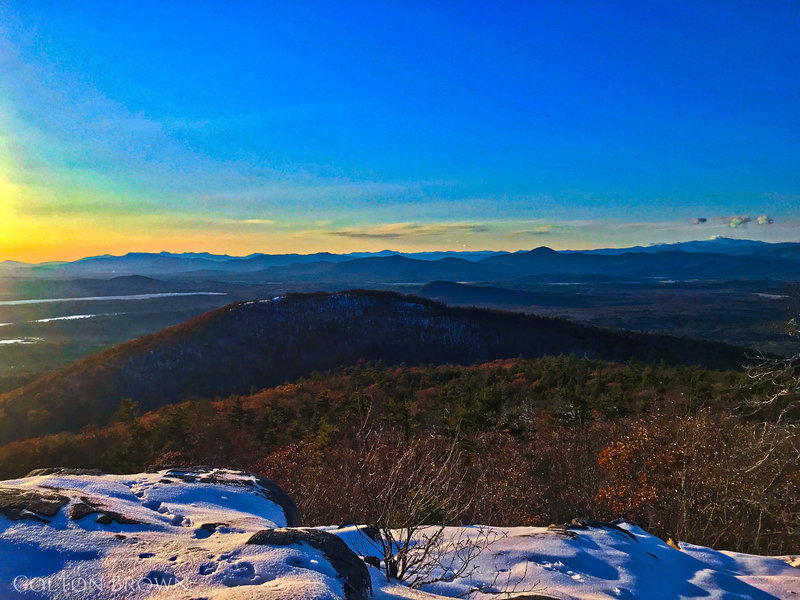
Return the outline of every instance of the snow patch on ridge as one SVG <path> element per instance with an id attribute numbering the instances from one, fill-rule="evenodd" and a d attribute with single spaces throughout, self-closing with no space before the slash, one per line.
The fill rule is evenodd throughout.
<path id="1" fill-rule="evenodd" d="M 35 476 L 0 483 L 0 598 L 107 599 L 117 598 L 312 599 L 354 597 L 327 551 L 304 541 L 295 542 L 295 529 L 287 529 L 289 541 L 281 546 L 271 531 L 264 544 L 250 542 L 256 533 L 298 523 L 291 501 L 269 482 L 252 474 L 224 469 L 196 468 L 127 475 L 102 475 L 79 470 L 46 470 Z M 800 596 L 800 571 L 780 558 L 723 552 L 683 543 L 679 551 L 632 524 L 611 525 L 591 522 L 560 527 L 492 528 L 495 541 L 478 559 L 472 577 L 429 585 L 418 591 L 386 580 L 379 569 L 368 567 L 375 599 L 386 600 L 456 598 L 478 588 L 477 599 L 502 598 L 504 589 L 559 599 L 618 599 L 703 598 L 715 600 L 770 600 Z M 340 528 L 328 527 L 312 529 L 308 541 L 331 534 L 339 537 L 357 556 L 380 555 L 373 542 L 354 526 Z M 447 528 L 444 539 L 485 535 L 485 528 Z"/>

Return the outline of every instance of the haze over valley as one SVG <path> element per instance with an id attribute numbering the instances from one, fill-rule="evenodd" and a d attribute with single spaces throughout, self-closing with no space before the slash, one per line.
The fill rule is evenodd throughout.
<path id="1" fill-rule="evenodd" d="M 558 253 L 541 248 L 530 252 L 442 253 L 405 254 L 392 252 L 350 255 L 258 255 L 242 258 L 206 255 L 132 254 L 116 257 L 102 256 L 69 263 L 36 265 L 2 264 L 3 295 L 0 304 L 0 390 L 7 391 L 33 377 L 113 345 L 181 323 L 210 310 L 234 302 L 304 291 L 338 291 L 356 288 L 381 289 L 416 295 L 454 305 L 475 306 L 565 318 L 583 323 L 721 342 L 767 352 L 789 352 L 793 344 L 784 331 L 797 300 L 793 279 L 800 270 L 800 244 L 757 244 L 742 240 L 720 239 L 713 241 L 607 251 Z"/>

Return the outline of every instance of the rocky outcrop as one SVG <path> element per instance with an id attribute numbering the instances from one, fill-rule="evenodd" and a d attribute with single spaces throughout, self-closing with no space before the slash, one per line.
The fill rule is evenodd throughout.
<path id="1" fill-rule="evenodd" d="M 169 469 L 137 474 L 85 476 L 57 471 L 35 477 L 0 482 L 0 596 L 4 600 L 14 585 L 21 582 L 43 599 L 84 598 L 111 600 L 132 596 L 125 591 L 135 589 L 137 598 L 180 598 L 285 600 L 289 598 L 367 600 L 372 596 L 402 600 L 466 597 L 478 590 L 488 591 L 482 595 L 527 600 L 597 597 L 618 598 L 747 598 L 753 600 L 788 598 L 798 587 L 800 571 L 778 557 L 756 557 L 683 544 L 680 551 L 630 523 L 581 520 L 560 526 L 511 528 L 447 527 L 432 552 L 436 560 L 459 562 L 458 548 L 479 548 L 468 573 L 449 582 L 438 582 L 414 589 L 380 575 L 378 531 L 367 527 L 343 523 L 341 527 L 293 528 L 282 527 L 293 505 L 283 508 L 271 498 L 281 497 L 267 480 L 240 471 L 207 468 Z M 70 593 L 88 575 L 108 584 L 105 592 L 82 594 Z M 425 542 L 426 531 L 421 531 L 418 540 Z"/>
<path id="2" fill-rule="evenodd" d="M 25 477 L 25 478 L 53 475 L 79 475 L 99 476 L 104 474 L 101 470 L 97 469 L 74 468 L 66 467 L 49 467 L 31 470 Z"/>
<path id="3" fill-rule="evenodd" d="M 70 508 L 69 517 L 73 520 L 80 520 L 89 515 L 94 514 L 98 514 L 95 522 L 105 525 L 110 525 L 114 522 L 123 525 L 141 524 L 142 522 L 136 519 L 123 515 L 116 511 L 105 508 L 100 503 L 91 500 L 85 497 L 81 497 L 79 501 L 73 503 Z"/>
<path id="4" fill-rule="evenodd" d="M 189 467 L 176 467 L 168 469 L 163 476 L 166 480 L 175 479 L 189 483 L 215 483 L 250 488 L 256 493 L 280 506 L 284 513 L 287 527 L 299 527 L 301 523 L 297 507 L 293 499 L 280 488 L 277 483 L 257 474 L 238 470 L 220 470 L 209 466 L 201 465 Z M 240 476 L 233 479 L 228 476 L 232 473 Z"/>
<path id="5" fill-rule="evenodd" d="M 574 519 L 570 524 L 564 525 L 564 528 L 568 530 L 587 530 L 591 528 L 605 528 L 615 531 L 628 537 L 638 543 L 636 536 L 629 531 L 621 527 L 620 524 L 628 522 L 623 519 L 619 519 L 611 522 L 606 522 L 588 519 Z"/>
<path id="6" fill-rule="evenodd" d="M 325 557 L 336 571 L 343 583 L 346 600 L 367 600 L 372 594 L 372 586 L 371 579 L 367 565 L 348 546 L 341 538 L 321 530 L 311 529 L 269 529 L 256 532 L 246 543 L 258 545 L 279 546 L 299 545 L 304 543 L 322 552 Z"/>
<path id="7" fill-rule="evenodd" d="M 27 519 L 48 522 L 47 517 L 54 517 L 63 506 L 69 502 L 69 497 L 54 491 L 42 489 L 25 489 L 5 487 L 0 487 L 0 514 L 12 520 L 22 520 Z"/>
<path id="8" fill-rule="evenodd" d="M 301 524 L 298 509 L 295 502 L 278 484 L 271 480 L 256 474 L 254 487 L 262 493 L 268 499 L 279 505 L 283 510 L 286 517 L 287 527 L 299 527 Z"/>

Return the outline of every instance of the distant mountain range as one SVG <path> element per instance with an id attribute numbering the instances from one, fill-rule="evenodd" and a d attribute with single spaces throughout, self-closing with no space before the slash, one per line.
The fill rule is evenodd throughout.
<path id="1" fill-rule="evenodd" d="M 656 253 L 666 251 L 678 251 L 692 253 L 718 253 L 736 256 L 770 256 L 792 258 L 800 258 L 800 243 L 795 242 L 775 243 L 769 243 L 761 241 L 729 238 L 723 237 L 717 237 L 709 240 L 682 242 L 670 244 L 657 244 L 646 246 L 638 246 L 622 249 L 612 248 L 566 252 L 578 252 L 590 254 L 613 255 L 628 253 Z"/>
<path id="2" fill-rule="evenodd" d="M 188 273 L 201 271 L 241 273 L 259 271 L 267 268 L 316 263 L 338 263 L 363 258 L 378 258 L 400 256 L 399 252 L 385 250 L 378 252 L 362 252 L 339 254 L 324 252 L 309 254 L 279 254 L 273 255 L 259 253 L 241 257 L 206 253 L 149 253 L 133 252 L 118 256 L 104 255 L 83 258 L 72 262 L 50 262 L 37 264 L 14 261 L 0 262 L 0 273 L 50 276 L 59 274 L 73 276 Z M 417 260 L 432 261 L 456 257 L 464 260 L 477 261 L 485 257 L 505 253 L 490 251 L 458 252 L 440 251 L 401 254 Z"/>
<path id="3" fill-rule="evenodd" d="M 401 253 L 387 250 L 375 253 L 333 254 L 329 253 L 268 255 L 258 254 L 242 257 L 201 253 L 131 253 L 121 256 L 106 255 L 86 258 L 73 262 L 32 265 L 8 261 L 0 264 L 0 272 L 6 276 L 62 278 L 93 277 L 115 277 L 127 275 L 198 277 L 239 277 L 247 280 L 355 282 L 360 284 L 398 282 L 423 283 L 438 280 L 486 282 L 543 276 L 582 276 L 622 278 L 749 279 L 795 280 L 800 276 L 800 243 L 769 244 L 755 241 L 717 238 L 712 240 L 629 248 L 558 252 L 545 247 L 512 253 L 487 251 Z"/>
<path id="4" fill-rule="evenodd" d="M 492 359 L 567 354 L 606 360 L 697 364 L 715 368 L 738 368 L 745 359 L 745 351 L 725 344 L 599 328 L 556 319 L 473 308 L 455 308 L 424 299 L 387 292 L 353 291 L 338 293 L 291 294 L 270 300 L 231 304 L 174 327 L 110 348 L 65 368 L 47 374 L 29 384 L 0 396 L 0 443 L 107 422 L 125 397 L 138 401 L 146 411 L 187 398 L 225 396 L 294 380 L 311 372 L 354 363 L 359 360 L 382 360 L 389 364 L 468 364 Z"/>

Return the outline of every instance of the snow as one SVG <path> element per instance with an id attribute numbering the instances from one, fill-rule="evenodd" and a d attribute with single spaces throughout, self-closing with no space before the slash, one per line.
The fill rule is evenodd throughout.
<path id="1" fill-rule="evenodd" d="M 49 521 L 0 517 L 0 598 L 106 599 L 115 598 L 304 599 L 343 598 L 343 581 L 322 552 L 304 543 L 283 546 L 245 544 L 256 531 L 287 525 L 283 509 L 262 491 L 251 474 L 227 470 L 203 471 L 212 478 L 194 477 L 192 470 L 174 470 L 130 475 L 47 475 L 0 482 L 0 488 L 54 492 L 70 499 Z M 418 591 L 387 580 L 377 568 L 369 566 L 376 600 L 456 598 L 478 589 L 472 597 L 481 599 L 509 597 L 501 592 L 537 594 L 558 599 L 643 599 L 703 598 L 714 600 L 800 598 L 800 571 L 784 559 L 718 551 L 685 543 L 677 550 L 632 524 L 622 523 L 615 527 L 590 524 L 586 526 L 493 528 L 475 526 L 445 529 L 442 544 L 458 537 L 493 540 L 479 556 L 469 577 L 429 585 Z M 381 555 L 374 543 L 357 526 L 327 527 L 321 529 L 338 536 L 358 555 Z M 88 501 L 109 514 L 116 513 L 137 523 L 97 523 L 97 513 L 79 519 L 69 518 L 74 506 Z"/>
<path id="2" fill-rule="evenodd" d="M 616 529 L 604 527 L 573 529 L 536 527 L 492 528 L 489 533 L 497 537 L 477 561 L 477 570 L 470 579 L 427 586 L 421 589 L 438 597 L 462 598 L 470 589 L 491 588 L 494 593 L 477 593 L 472 597 L 480 599 L 507 597 L 496 593 L 506 591 L 515 594 L 536 593 L 566 600 L 581 599 L 649 599 L 702 598 L 724 600 L 773 600 L 800 596 L 800 571 L 780 558 L 723 552 L 683 543 L 679 551 L 634 525 L 623 523 Z M 335 531 L 357 552 L 362 554 L 369 543 L 355 526 L 346 530 Z M 486 536 L 487 528 L 447 528 L 445 540 L 461 535 Z M 371 568 L 374 584 L 383 578 L 376 569 Z M 400 595 L 395 590 L 393 597 L 413 597 Z"/>

